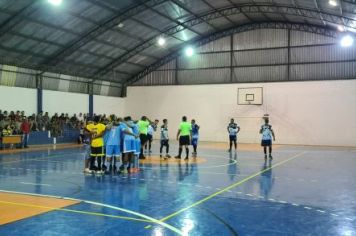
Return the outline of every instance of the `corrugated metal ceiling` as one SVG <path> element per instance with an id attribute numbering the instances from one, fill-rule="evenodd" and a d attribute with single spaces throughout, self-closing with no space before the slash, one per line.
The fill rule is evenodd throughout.
<path id="1" fill-rule="evenodd" d="M 341 20 L 337 17 L 355 18 L 356 2 L 351 0 L 343 1 L 337 1 L 338 5 L 333 7 L 325 0 L 218 0 L 119 0 L 63 0 L 62 5 L 57 7 L 50 5 L 47 1 L 27 0 L 16 1 L 12 0 L 1 0 L 0 5 L 0 43 L 1 63 L 25 67 L 50 72 L 62 72 L 68 74 L 111 81 L 112 71 L 125 74 L 125 78 L 136 74 L 188 41 L 206 37 L 213 33 L 229 28 L 253 22 L 278 21 L 297 23 L 302 22 L 336 29 L 337 25 L 350 23 Z M 160 36 L 164 36 L 168 39 L 164 49 L 158 48 L 157 44 L 151 43 Z M 287 11 L 280 7 L 289 7 L 298 11 Z M 302 10 L 308 10 L 316 14 L 306 15 Z M 350 31 L 356 25 L 348 24 Z"/>

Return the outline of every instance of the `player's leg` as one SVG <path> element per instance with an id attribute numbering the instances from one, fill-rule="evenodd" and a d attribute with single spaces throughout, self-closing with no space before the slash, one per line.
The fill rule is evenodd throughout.
<path id="1" fill-rule="evenodd" d="M 153 136 L 151 135 L 147 135 L 148 137 L 148 152 L 150 153 L 153 151 L 151 151 Z"/>
<path id="2" fill-rule="evenodd" d="M 270 142 L 269 149 L 269 158 L 272 159 L 273 159 L 272 154 L 272 145 Z"/>
<path id="3" fill-rule="evenodd" d="M 174 158 L 181 159 L 182 149 L 183 149 L 182 136 L 180 136 L 179 139 L 179 151 L 178 156 L 177 156 Z"/>
<path id="4" fill-rule="evenodd" d="M 89 169 L 92 171 L 96 171 L 95 160 L 96 160 L 97 152 L 97 148 L 95 147 L 91 147 L 91 151 L 89 163 L 90 163 L 90 165 Z"/>
<path id="5" fill-rule="evenodd" d="M 171 156 L 169 154 L 169 140 L 167 140 L 165 141 L 166 151 L 166 158 L 171 158 Z"/>
<path id="6" fill-rule="evenodd" d="M 228 152 L 231 152 L 232 146 L 233 138 L 230 134 L 229 137 L 229 148 Z"/>
<path id="7" fill-rule="evenodd" d="M 160 157 L 162 157 L 162 153 L 164 145 L 164 140 L 160 140 Z"/>

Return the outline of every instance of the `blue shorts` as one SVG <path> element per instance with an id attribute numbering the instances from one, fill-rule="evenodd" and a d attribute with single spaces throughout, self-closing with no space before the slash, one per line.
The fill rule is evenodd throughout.
<path id="1" fill-rule="evenodd" d="M 229 140 L 231 141 L 235 141 L 236 143 L 237 137 L 236 135 L 229 135 Z"/>
<path id="2" fill-rule="evenodd" d="M 106 156 L 109 157 L 113 156 L 117 157 L 120 156 L 121 152 L 120 146 L 118 145 L 107 145 L 106 148 Z"/>
<path id="3" fill-rule="evenodd" d="M 191 145 L 196 146 L 198 145 L 198 138 L 197 137 L 193 137 L 191 143 Z"/>
<path id="4" fill-rule="evenodd" d="M 123 146 L 123 153 L 128 153 L 137 151 L 136 150 L 136 145 L 137 147 L 136 140 L 134 139 L 124 139 Z"/>
<path id="5" fill-rule="evenodd" d="M 261 142 L 261 146 L 265 147 L 266 146 L 271 146 L 272 144 L 272 140 L 262 140 Z"/>

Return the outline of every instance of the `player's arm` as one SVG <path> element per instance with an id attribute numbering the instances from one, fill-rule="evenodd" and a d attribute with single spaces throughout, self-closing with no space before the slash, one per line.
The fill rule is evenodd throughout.
<path id="1" fill-rule="evenodd" d="M 230 133 L 230 129 L 229 131 L 230 126 L 228 124 L 227 128 L 227 132 Z"/>
<path id="2" fill-rule="evenodd" d="M 112 128 L 113 124 L 113 122 L 110 122 L 110 123 L 106 125 L 106 130 L 110 130 Z"/>
<path id="3" fill-rule="evenodd" d="M 99 138 L 104 136 L 105 132 L 105 128 L 104 131 L 103 131 L 100 133 L 95 135 L 95 138 Z"/>
<path id="4" fill-rule="evenodd" d="M 180 133 L 180 129 L 178 129 L 176 140 L 177 139 L 178 141 Z"/>
<path id="5" fill-rule="evenodd" d="M 259 133 L 262 134 L 263 129 L 261 125 L 261 127 Z"/>
<path id="6" fill-rule="evenodd" d="M 136 137 L 136 135 L 128 129 L 124 129 L 123 132 L 123 133 Z"/>
<path id="7" fill-rule="evenodd" d="M 275 141 L 275 135 L 273 129 L 271 129 L 272 137 L 273 137 L 273 141 Z"/>
<path id="8" fill-rule="evenodd" d="M 239 133 L 241 129 L 240 126 L 237 126 L 237 133 Z"/>

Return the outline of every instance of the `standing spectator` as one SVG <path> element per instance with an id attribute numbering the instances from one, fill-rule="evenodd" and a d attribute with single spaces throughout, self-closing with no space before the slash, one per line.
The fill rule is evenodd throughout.
<path id="1" fill-rule="evenodd" d="M 45 128 L 45 130 L 49 130 L 49 125 L 50 119 L 48 113 L 49 112 L 45 112 L 44 116 L 43 117 L 43 124 Z"/>
<path id="2" fill-rule="evenodd" d="M 36 121 L 38 129 L 38 130 L 42 131 L 44 130 L 43 127 L 44 127 L 43 122 L 43 113 L 41 110 L 36 117 Z"/>
<path id="3" fill-rule="evenodd" d="M 84 122 L 84 117 L 82 113 L 80 112 L 78 116 L 78 121 L 80 122 Z"/>
<path id="4" fill-rule="evenodd" d="M 31 129 L 31 125 L 27 118 L 24 118 L 22 123 L 21 126 L 21 131 L 23 135 L 23 142 L 22 144 L 24 148 L 28 148 L 28 146 L 29 134 Z"/>

